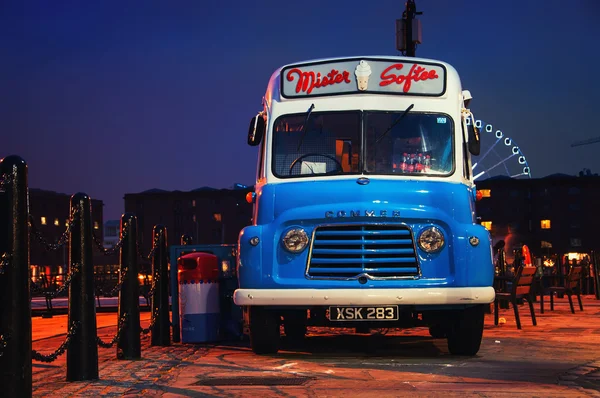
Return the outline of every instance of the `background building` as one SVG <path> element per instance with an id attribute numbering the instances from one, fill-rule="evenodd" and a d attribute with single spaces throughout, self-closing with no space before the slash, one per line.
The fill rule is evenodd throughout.
<path id="1" fill-rule="evenodd" d="M 44 241 L 50 244 L 57 244 L 65 232 L 70 215 L 70 205 L 71 195 L 45 190 L 29 188 L 29 210 L 34 226 L 31 230 L 37 231 Z M 69 247 L 68 236 L 65 244 L 57 250 L 48 251 L 44 245 L 40 243 L 37 235 L 31 235 L 30 240 L 30 259 L 32 280 L 37 283 L 41 283 L 46 287 L 52 285 L 61 285 L 68 270 L 69 256 Z M 93 233 L 101 243 L 103 236 L 103 201 L 91 198 Z M 94 256 L 94 265 L 106 261 L 103 257 Z"/>
<path id="2" fill-rule="evenodd" d="M 135 194 L 126 194 L 124 198 L 125 202 L 125 211 L 133 213 L 137 216 L 138 222 L 139 239 L 145 255 L 150 251 L 152 244 L 152 231 L 155 225 L 162 224 L 167 228 L 168 240 L 168 245 L 179 244 L 182 234 L 191 235 L 193 244 L 227 244 L 236 243 L 241 229 L 251 223 L 252 211 L 252 204 L 247 203 L 245 198 L 247 193 L 253 191 L 253 187 L 248 187 L 237 184 L 233 189 L 217 189 L 205 187 L 186 192 L 154 189 Z"/>
<path id="3" fill-rule="evenodd" d="M 70 199 L 72 195 L 65 194 L 52 191 L 30 188 L 29 191 L 29 208 L 35 228 L 48 243 L 57 243 L 65 231 L 70 215 Z M 66 266 L 68 262 L 69 250 L 68 243 L 60 249 L 56 251 L 46 251 L 44 247 L 39 243 L 35 237 L 31 237 L 31 254 L 30 261 L 32 265 L 51 266 Z M 103 236 L 103 204 L 102 200 L 92 198 L 91 202 L 92 206 L 92 215 L 93 231 L 96 237 L 102 242 Z"/>
<path id="4" fill-rule="evenodd" d="M 490 230 L 494 243 L 502 239 L 507 243 L 507 255 L 515 247 L 522 243 L 527 244 L 534 255 L 566 254 L 570 252 L 589 253 L 600 249 L 600 240 L 597 234 L 597 230 L 600 220 L 600 177 L 590 173 L 577 176 L 557 174 L 537 179 L 513 179 L 506 177 L 494 178 L 477 182 L 477 189 L 484 196 L 476 204 L 477 214 L 484 226 Z"/>
<path id="5" fill-rule="evenodd" d="M 104 230 L 103 228 L 104 234 L 103 245 L 105 249 L 112 249 L 116 245 L 119 240 L 120 236 L 120 220 L 109 220 L 104 223 Z"/>

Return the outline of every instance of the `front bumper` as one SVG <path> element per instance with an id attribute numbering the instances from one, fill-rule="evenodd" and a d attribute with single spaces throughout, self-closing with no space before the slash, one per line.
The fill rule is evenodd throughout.
<path id="1" fill-rule="evenodd" d="M 297 305 L 301 306 L 324 305 L 388 305 L 392 304 L 403 305 L 441 305 L 474 304 L 487 304 L 493 302 L 495 297 L 494 287 L 445 287 L 443 288 L 412 288 L 390 289 L 237 289 L 234 293 L 234 301 L 236 305 L 245 306 L 276 306 Z"/>

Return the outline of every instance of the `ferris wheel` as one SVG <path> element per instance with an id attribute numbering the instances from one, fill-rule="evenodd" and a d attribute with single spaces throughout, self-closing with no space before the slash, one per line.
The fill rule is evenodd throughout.
<path id="1" fill-rule="evenodd" d="M 492 124 L 489 124 L 481 120 L 475 120 L 475 126 L 480 130 L 481 148 L 480 155 L 472 157 L 472 170 L 474 180 L 502 176 L 514 178 L 531 178 L 531 171 L 527 160 L 520 148 L 513 139 L 509 137 L 500 130 L 495 130 Z M 472 121 L 469 117 L 466 121 L 467 126 L 471 125 Z"/>

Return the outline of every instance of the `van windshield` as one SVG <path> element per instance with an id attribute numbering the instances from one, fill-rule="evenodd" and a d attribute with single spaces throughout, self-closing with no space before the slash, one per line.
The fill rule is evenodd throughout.
<path id="1" fill-rule="evenodd" d="M 454 171 L 453 156 L 453 119 L 446 114 L 409 112 L 402 117 L 404 111 L 391 112 L 369 111 L 319 112 L 313 111 L 307 119 L 305 114 L 283 115 L 274 122 L 272 168 L 274 175 L 280 178 L 332 176 L 330 175 L 365 174 L 426 176 L 448 176 Z"/>

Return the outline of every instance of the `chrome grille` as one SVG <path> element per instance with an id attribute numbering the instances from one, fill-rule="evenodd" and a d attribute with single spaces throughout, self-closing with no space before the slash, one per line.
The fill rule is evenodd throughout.
<path id="1" fill-rule="evenodd" d="M 389 278 L 398 277 L 414 277 L 419 275 L 419 266 L 416 256 L 411 229 L 405 225 L 342 225 L 320 226 L 315 229 L 309 259 L 307 276 L 319 278 L 351 278 L 363 274 L 368 274 L 373 277 Z"/>

